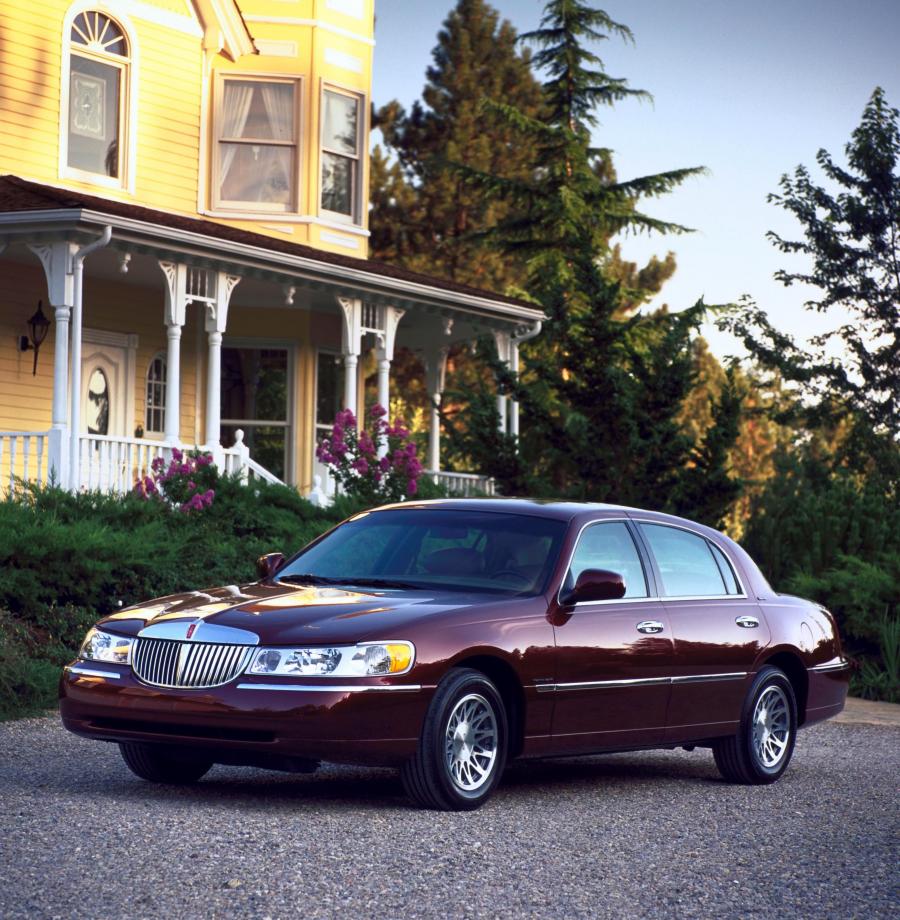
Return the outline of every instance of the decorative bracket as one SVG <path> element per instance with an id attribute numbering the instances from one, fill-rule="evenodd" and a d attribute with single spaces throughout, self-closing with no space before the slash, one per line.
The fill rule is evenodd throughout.
<path id="1" fill-rule="evenodd" d="M 337 301 L 342 313 L 342 355 L 347 356 L 359 356 L 361 348 L 361 325 L 362 301 L 358 298 L 338 296 Z"/>
<path id="2" fill-rule="evenodd" d="M 29 244 L 29 247 L 39 259 L 43 267 L 47 282 L 49 303 L 55 307 L 67 306 L 70 310 L 74 304 L 74 286 L 73 259 L 78 247 L 76 243 L 60 241 L 49 243 L 41 243 Z"/>
<path id="3" fill-rule="evenodd" d="M 221 271 L 217 273 L 214 299 L 206 303 L 205 329 L 207 333 L 215 333 L 224 334 L 227 322 L 228 311 L 231 297 L 234 289 L 241 280 L 240 276 L 232 275 Z"/>

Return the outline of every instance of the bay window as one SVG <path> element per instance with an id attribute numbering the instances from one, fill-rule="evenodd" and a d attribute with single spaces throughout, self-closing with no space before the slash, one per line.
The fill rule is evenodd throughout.
<path id="1" fill-rule="evenodd" d="M 361 144 L 363 115 L 361 111 L 361 97 L 333 89 L 325 88 L 322 95 L 321 138 L 321 210 L 330 218 L 345 222 L 360 223 Z"/>
<path id="2" fill-rule="evenodd" d="M 298 208 L 298 145 L 299 123 L 298 111 L 299 93 L 297 80 L 265 80 L 243 77 L 221 79 L 216 124 L 217 137 L 214 164 L 214 202 L 216 207 L 269 212 L 296 212 Z"/>

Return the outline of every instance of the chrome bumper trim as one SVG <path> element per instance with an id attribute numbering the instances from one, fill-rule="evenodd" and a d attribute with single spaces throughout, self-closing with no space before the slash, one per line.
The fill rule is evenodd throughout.
<path id="1" fill-rule="evenodd" d="M 84 668 L 77 666 L 65 666 L 64 671 L 72 674 L 84 676 L 112 679 L 120 679 L 121 675 L 119 673 L 95 670 Z"/>
<path id="2" fill-rule="evenodd" d="M 725 673 L 702 675 L 676 676 L 598 681 L 580 682 L 535 684 L 534 688 L 539 692 L 548 692 L 613 688 L 624 688 L 671 684 L 677 684 L 742 679 L 747 677 L 748 672 L 731 672 Z"/>
<path id="3" fill-rule="evenodd" d="M 808 668 L 809 671 L 817 673 L 823 673 L 841 671 L 849 669 L 850 665 L 849 661 L 842 660 L 835 662 L 829 662 L 821 664 Z"/>
<path id="4" fill-rule="evenodd" d="M 288 691 L 295 692 L 328 692 L 345 693 L 399 691 L 413 692 L 422 690 L 422 686 L 417 684 L 401 685 L 315 685 L 244 683 L 236 685 L 238 690 Z"/>

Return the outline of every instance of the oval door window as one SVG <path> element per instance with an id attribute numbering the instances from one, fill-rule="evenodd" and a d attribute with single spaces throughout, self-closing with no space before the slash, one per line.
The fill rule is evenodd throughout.
<path id="1" fill-rule="evenodd" d="M 86 411 L 86 421 L 88 434 L 107 435 L 109 428 L 109 415 L 110 401 L 108 381 L 104 372 L 100 368 L 95 368 L 90 375 L 88 383 L 88 395 Z"/>

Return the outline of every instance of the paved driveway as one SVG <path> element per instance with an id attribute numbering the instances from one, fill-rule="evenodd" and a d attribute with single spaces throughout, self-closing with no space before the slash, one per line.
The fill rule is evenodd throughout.
<path id="1" fill-rule="evenodd" d="M 327 767 L 311 777 L 218 767 L 198 786 L 183 790 L 144 784 L 126 771 L 114 746 L 75 738 L 49 717 L 0 725 L 0 917 L 167 917 L 173 920 L 222 917 L 685 917 L 890 917 L 900 910 L 899 796 L 900 728 L 830 723 L 801 734 L 793 765 L 778 785 L 760 788 L 733 787 L 720 781 L 707 751 L 634 753 L 513 767 L 495 798 L 475 814 L 444 814 L 408 809 L 397 778 L 390 771 Z"/>

